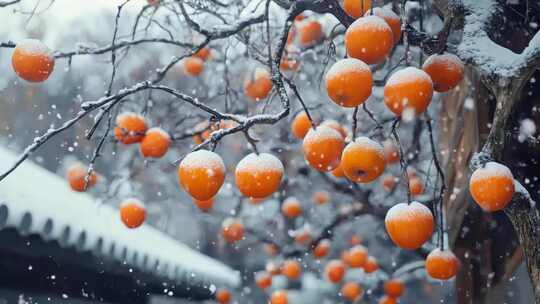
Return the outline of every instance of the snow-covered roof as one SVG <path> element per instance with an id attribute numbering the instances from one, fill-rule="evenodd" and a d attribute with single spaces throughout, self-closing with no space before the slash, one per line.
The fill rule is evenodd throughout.
<path id="1" fill-rule="evenodd" d="M 79 251 L 90 251 L 95 255 L 126 263 L 143 272 L 190 286 L 197 284 L 212 289 L 210 284 L 236 286 L 240 283 L 239 273 L 219 262 L 194 250 L 146 224 L 136 229 L 130 230 L 121 223 L 118 212 L 115 208 L 95 201 L 90 195 L 72 191 L 64 179 L 27 160 L 9 176 L 0 183 L 0 229 L 15 228 L 21 235 L 38 234 L 45 240 L 55 240 L 63 247 L 74 248 Z M 3 170 L 15 161 L 16 155 L 4 148 L 0 148 L 0 169 Z"/>

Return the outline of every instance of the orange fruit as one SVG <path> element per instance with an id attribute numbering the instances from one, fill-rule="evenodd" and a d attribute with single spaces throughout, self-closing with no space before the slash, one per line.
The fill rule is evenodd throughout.
<path id="1" fill-rule="evenodd" d="M 459 261 L 455 255 L 451 251 L 447 250 L 443 250 L 436 248 L 427 256 L 425 265 L 426 271 L 431 278 L 442 280 L 448 280 L 456 276 L 460 265 Z"/>
<path id="2" fill-rule="evenodd" d="M 262 68 L 256 68 L 250 76 L 244 80 L 244 92 L 250 99 L 254 101 L 258 101 L 266 98 L 270 92 L 273 86 L 270 73 L 266 70 Z"/>
<path id="3" fill-rule="evenodd" d="M 243 239 L 244 235 L 244 227 L 242 223 L 237 219 L 232 218 L 228 218 L 223 222 L 222 227 L 222 231 L 221 229 L 222 236 L 226 242 L 231 243 L 235 243 Z"/>
<path id="4" fill-rule="evenodd" d="M 210 57 L 211 53 L 211 51 L 209 47 L 203 47 L 192 56 L 199 58 L 204 61 L 208 59 Z"/>
<path id="5" fill-rule="evenodd" d="M 399 154 L 399 150 L 397 146 L 393 141 L 389 140 L 384 140 L 383 145 L 384 153 L 387 164 L 392 164 L 398 162 L 400 159 Z"/>
<path id="6" fill-rule="evenodd" d="M 347 59 L 342 59 L 333 64 L 326 74 L 325 79 L 326 90 L 329 97 L 333 102 L 343 107 L 347 107 L 349 108 L 358 106 L 368 99 L 372 92 L 373 80 L 371 70 L 363 61 L 353 58 L 345 58 Z"/>
<path id="7" fill-rule="evenodd" d="M 27 39 L 18 43 L 15 48 L 12 55 L 12 66 L 17 75 L 21 78 L 29 82 L 44 82 L 50 75 L 54 68 L 55 60 L 47 46 L 39 40 L 33 39 Z"/>
<path id="8" fill-rule="evenodd" d="M 260 271 L 256 273 L 255 274 L 255 282 L 258 287 L 262 289 L 266 289 L 272 285 L 272 278 L 271 274 L 265 271 Z"/>
<path id="9" fill-rule="evenodd" d="M 397 116 L 402 115 L 403 111 L 407 109 L 413 110 L 416 115 L 423 113 L 427 108 L 431 101 L 433 93 L 433 84 L 431 79 L 427 73 L 417 68 L 411 67 L 407 67 L 396 72 L 390 76 L 384 88 L 384 100 L 386 107 Z"/>
<path id="10" fill-rule="evenodd" d="M 264 249 L 267 255 L 271 256 L 275 256 L 279 253 L 279 249 L 277 245 L 276 244 L 268 243 L 266 244 L 264 244 Z"/>
<path id="11" fill-rule="evenodd" d="M 297 232 L 295 236 L 295 242 L 300 246 L 305 246 L 309 245 L 312 239 L 312 236 L 310 230 L 305 228 Z"/>
<path id="12" fill-rule="evenodd" d="M 208 200 L 215 196 L 223 184 L 225 176 L 225 166 L 221 157 L 216 153 L 206 150 L 200 150 L 189 153 L 181 162 L 178 169 L 178 174 L 180 185 L 194 198 L 201 201 Z"/>
<path id="13" fill-rule="evenodd" d="M 390 279 L 384 283 L 384 291 L 387 296 L 394 298 L 398 298 L 404 294 L 405 288 L 403 282 L 397 279 Z"/>
<path id="14" fill-rule="evenodd" d="M 365 273 L 372 273 L 378 270 L 379 267 L 377 259 L 375 257 L 369 256 L 363 268 Z"/>
<path id="15" fill-rule="evenodd" d="M 342 297 L 352 302 L 356 301 L 361 295 L 363 291 L 359 284 L 355 282 L 346 282 L 342 287 L 340 292 L 341 292 Z"/>
<path id="16" fill-rule="evenodd" d="M 266 271 L 270 273 L 272 276 L 281 274 L 281 268 L 275 263 L 270 261 L 266 263 L 265 267 Z"/>
<path id="17" fill-rule="evenodd" d="M 139 200 L 135 199 L 130 199 L 123 201 L 120 207 L 120 217 L 125 226 L 131 229 L 141 226 L 144 222 L 146 218 L 146 210 L 143 204 Z"/>
<path id="18" fill-rule="evenodd" d="M 131 144 L 139 142 L 143 139 L 147 129 L 146 121 L 143 116 L 130 112 L 124 112 L 126 113 L 119 114 L 116 118 L 116 126 L 114 130 L 115 138 L 120 142 L 124 144 Z"/>
<path id="19" fill-rule="evenodd" d="M 290 280 L 296 280 L 300 278 L 301 274 L 301 268 L 300 263 L 295 260 L 285 260 L 281 268 L 281 273 L 285 276 Z"/>
<path id="20" fill-rule="evenodd" d="M 298 139 L 303 139 L 309 130 L 312 126 L 311 122 L 308 117 L 306 113 L 303 111 L 296 115 L 291 124 L 291 129 L 294 136 Z"/>
<path id="21" fill-rule="evenodd" d="M 311 21 L 306 21 L 298 27 L 298 34 L 300 46 L 304 47 L 308 47 L 318 42 L 322 39 L 323 35 L 323 30 L 322 25 L 317 21 L 313 20 Z"/>
<path id="22" fill-rule="evenodd" d="M 433 82 L 434 90 L 438 92 L 445 92 L 457 86 L 462 81 L 464 74 L 464 64 L 458 57 L 452 54 L 434 54 L 427 58 L 423 65 L 422 69 L 430 76 Z"/>
<path id="23" fill-rule="evenodd" d="M 394 243 L 398 246 L 402 248 L 411 250 L 420 248 L 422 245 L 430 239 L 434 228 L 434 219 L 430 209 L 420 203 L 414 201 L 410 204 L 400 203 L 392 207 L 387 213 L 385 219 L 385 224 L 387 232 Z"/>
<path id="24" fill-rule="evenodd" d="M 399 16 L 390 9 L 378 7 L 373 8 L 373 9 L 366 12 L 365 17 L 372 14 L 381 18 L 385 20 L 390 27 L 392 31 L 394 40 L 394 44 L 396 44 L 400 41 L 401 35 L 401 20 Z"/>
<path id="25" fill-rule="evenodd" d="M 514 178 L 509 168 L 499 163 L 493 162 L 488 162 L 482 167 L 475 170 L 471 176 L 469 183 L 469 189 L 473 199 L 483 210 L 491 212 L 504 209 L 512 199 L 515 190 L 514 183 Z"/>
<path id="26" fill-rule="evenodd" d="M 216 301 L 221 304 L 225 304 L 229 303 L 232 297 L 231 293 L 228 290 L 224 289 L 219 289 L 216 293 L 215 298 L 216 296 Z"/>
<path id="27" fill-rule="evenodd" d="M 288 71 L 297 70 L 300 65 L 299 56 L 300 58 L 300 50 L 293 45 L 288 45 L 286 47 L 280 63 L 280 69 L 283 71 Z"/>
<path id="28" fill-rule="evenodd" d="M 394 298 L 386 296 L 384 296 L 379 300 L 379 304 L 397 304 L 397 300 Z"/>
<path id="29" fill-rule="evenodd" d="M 383 61 L 389 54 L 394 44 L 394 38 L 392 30 L 385 20 L 377 16 L 373 16 L 369 15 L 358 19 L 350 25 L 345 34 L 345 44 L 347 52 L 350 57 L 356 58 L 361 60 L 367 64 L 375 64 Z"/>
<path id="30" fill-rule="evenodd" d="M 290 197 L 286 199 L 285 199 L 282 204 L 281 209 L 283 215 L 289 218 L 295 218 L 301 215 L 303 211 L 302 207 L 299 201 L 294 197 Z"/>
<path id="31" fill-rule="evenodd" d="M 202 143 L 207 139 L 210 137 L 211 132 L 213 132 L 215 128 L 213 126 L 212 127 L 208 121 L 202 121 L 195 125 L 194 129 L 194 133 L 199 133 L 192 137 L 193 141 L 198 145 Z"/>
<path id="32" fill-rule="evenodd" d="M 270 304 L 287 304 L 288 302 L 288 296 L 286 291 L 282 290 L 277 290 L 273 292 L 272 293 L 270 299 Z"/>
<path id="33" fill-rule="evenodd" d="M 388 174 L 383 176 L 382 181 L 381 183 L 384 190 L 388 192 L 391 192 L 395 187 L 397 183 L 398 179 L 394 176 L 392 174 Z"/>
<path id="34" fill-rule="evenodd" d="M 363 240 L 361 236 L 356 234 L 353 234 L 350 239 L 349 242 L 351 246 L 361 245 L 359 244 L 361 244 Z"/>
<path id="35" fill-rule="evenodd" d="M 371 6 L 371 0 L 344 0 L 343 3 L 343 8 L 348 15 L 356 19 L 363 15 L 370 10 Z"/>
<path id="36" fill-rule="evenodd" d="M 410 192 L 412 196 L 417 196 L 423 193 L 424 191 L 424 183 L 418 177 L 414 177 L 409 180 L 409 186 Z"/>
<path id="37" fill-rule="evenodd" d="M 372 181 L 379 177 L 384 171 L 386 164 L 383 147 L 376 142 L 366 137 L 359 137 L 347 145 L 343 151 L 341 161 L 341 166 L 346 177 L 353 182 L 362 183 L 367 183 Z"/>
<path id="38" fill-rule="evenodd" d="M 183 62 L 184 66 L 184 69 L 185 73 L 191 76 L 198 76 L 203 72 L 204 66 L 204 62 L 201 58 L 192 56 L 192 57 L 185 58 Z"/>
<path id="39" fill-rule="evenodd" d="M 368 252 L 366 248 L 361 245 L 357 245 L 348 250 L 348 255 L 347 264 L 352 268 L 361 268 L 366 264 L 368 257 Z"/>
<path id="40" fill-rule="evenodd" d="M 346 138 L 348 134 L 346 128 L 343 127 L 340 123 L 335 120 L 331 119 L 327 120 L 326 120 L 321 123 L 321 126 L 325 126 L 333 129 L 337 131 L 341 134 L 344 139 Z"/>
<path id="41" fill-rule="evenodd" d="M 345 276 L 346 268 L 343 262 L 339 260 L 332 260 L 326 265 L 325 270 L 325 276 L 327 280 L 333 283 L 337 283 L 341 282 L 344 276 Z"/>
<path id="42" fill-rule="evenodd" d="M 97 183 L 97 175 L 93 169 L 88 178 L 88 181 L 86 181 L 86 177 L 89 171 L 80 163 L 76 163 L 69 167 L 66 173 L 66 177 L 72 190 L 79 192 L 83 192 Z"/>
<path id="43" fill-rule="evenodd" d="M 329 254 L 331 248 L 331 244 L 329 240 L 327 239 L 322 239 L 313 250 L 313 255 L 315 259 L 321 259 L 325 257 Z"/>
<path id="44" fill-rule="evenodd" d="M 261 153 L 257 155 L 256 153 L 251 153 L 243 158 L 237 165 L 235 173 L 235 178 L 236 184 L 240 192 L 244 195 L 251 198 L 264 198 L 269 196 L 279 189 L 284 172 L 284 168 L 283 165 L 279 159 L 273 155 L 268 153 Z"/>
<path id="45" fill-rule="evenodd" d="M 167 152 L 171 143 L 171 138 L 167 132 L 160 128 L 150 128 L 146 133 L 140 144 L 140 148 L 141 154 L 145 157 L 159 158 L 165 155 Z"/>
<path id="46" fill-rule="evenodd" d="M 194 203 L 201 211 L 206 212 L 207 212 L 212 209 L 214 203 L 214 199 L 212 198 L 211 198 L 207 200 L 200 200 L 194 199 Z"/>
<path id="47" fill-rule="evenodd" d="M 341 166 L 341 164 L 333 170 L 331 172 L 334 177 L 339 178 L 345 177 L 345 175 Z"/>
<path id="48" fill-rule="evenodd" d="M 344 140 L 340 133 L 331 128 L 323 126 L 320 126 L 315 129 L 310 129 L 304 138 L 302 147 L 303 149 L 304 156 L 310 166 L 320 171 L 330 171 L 339 166 L 342 151 L 344 144 Z"/>
<path id="49" fill-rule="evenodd" d="M 322 191 L 315 191 L 312 197 L 312 200 L 318 205 L 326 204 L 326 203 L 330 201 L 330 194 L 326 191 L 324 191 L 320 190 Z"/>
<path id="50" fill-rule="evenodd" d="M 147 0 L 148 4 L 151 6 L 157 6 L 160 2 L 160 0 Z"/>

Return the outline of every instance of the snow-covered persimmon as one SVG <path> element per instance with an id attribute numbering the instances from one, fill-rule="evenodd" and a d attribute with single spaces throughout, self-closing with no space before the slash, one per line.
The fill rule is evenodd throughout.
<path id="1" fill-rule="evenodd" d="M 383 147 L 378 143 L 366 137 L 359 137 L 347 145 L 343 151 L 341 161 L 341 166 L 346 177 L 353 182 L 362 183 L 367 183 L 372 181 L 379 177 L 383 173 L 386 166 L 386 161 L 384 155 Z"/>
<path id="2" fill-rule="evenodd" d="M 123 144 L 132 144 L 140 142 L 144 137 L 147 130 L 147 126 L 146 121 L 143 116 L 135 113 L 129 112 L 125 112 L 120 114 L 116 117 L 116 125 L 114 129 L 114 134 L 116 139 Z"/>
<path id="3" fill-rule="evenodd" d="M 72 190 L 79 192 L 83 192 L 87 190 L 93 186 L 97 183 L 98 177 L 94 170 L 92 170 L 89 176 L 87 168 L 80 163 L 76 163 L 71 165 L 68 169 L 66 173 L 66 178 Z M 87 174 L 88 176 L 88 180 L 86 180 Z"/>
<path id="4" fill-rule="evenodd" d="M 357 234 L 353 234 L 349 240 L 349 244 L 352 246 L 354 246 L 362 244 L 363 240 L 362 236 L 361 236 Z"/>
<path id="5" fill-rule="evenodd" d="M 433 82 L 434 90 L 438 92 L 445 92 L 457 86 L 462 81 L 464 74 L 464 64 L 458 57 L 452 54 L 444 53 L 446 54 L 435 54 L 428 57 L 424 63 L 422 68 L 431 78 Z"/>
<path id="6" fill-rule="evenodd" d="M 356 19 L 362 16 L 371 9 L 372 1 L 370 0 L 344 0 L 343 3 L 343 8 L 348 15 Z"/>
<path id="7" fill-rule="evenodd" d="M 345 177 L 345 173 L 344 173 L 340 163 L 335 169 L 334 168 L 331 172 L 332 175 L 337 178 L 341 178 Z"/>
<path id="8" fill-rule="evenodd" d="M 125 200 L 121 203 L 120 210 L 120 218 L 126 227 L 132 229 L 136 228 L 142 225 L 146 218 L 146 209 L 141 201 L 132 198 Z"/>
<path id="9" fill-rule="evenodd" d="M 304 228 L 299 231 L 296 231 L 295 234 L 294 239 L 296 244 L 303 247 L 307 246 L 311 243 L 313 236 L 312 238 L 312 233 L 310 229 L 306 228 Z"/>
<path id="10" fill-rule="evenodd" d="M 326 119 L 328 120 L 324 120 L 321 124 L 321 126 L 323 126 L 331 128 L 337 131 L 341 134 L 344 139 L 347 138 L 348 133 L 346 128 L 337 121 L 332 119 Z"/>
<path id="11" fill-rule="evenodd" d="M 412 109 L 416 115 L 423 113 L 428 107 L 431 101 L 433 94 L 433 84 L 430 76 L 422 70 L 414 67 L 407 67 L 396 72 L 390 76 L 384 88 L 384 102 L 387 108 L 397 116 L 401 116 L 406 109 Z"/>
<path id="12" fill-rule="evenodd" d="M 141 153 L 144 157 L 159 158 L 165 155 L 167 152 L 171 143 L 171 139 L 168 133 L 162 129 L 156 127 L 148 130 L 145 135 L 140 144 L 140 149 Z"/>
<path id="13" fill-rule="evenodd" d="M 385 295 L 379 300 L 378 304 L 397 304 L 397 299 Z"/>
<path id="14" fill-rule="evenodd" d="M 273 292 L 272 293 L 270 297 L 270 304 L 288 304 L 288 295 L 286 291 L 284 290 L 277 290 Z"/>
<path id="15" fill-rule="evenodd" d="M 315 259 L 321 259 L 327 256 L 328 256 L 329 253 L 331 248 L 331 244 L 330 240 L 327 239 L 323 239 L 317 244 L 313 250 L 313 255 Z"/>
<path id="16" fill-rule="evenodd" d="M 15 48 L 12 55 L 12 66 L 17 75 L 21 78 L 29 82 L 42 82 L 48 79 L 54 68 L 55 64 L 55 60 L 47 46 L 41 41 L 34 39 L 27 39 L 18 43 Z"/>
<path id="17" fill-rule="evenodd" d="M 394 38 L 392 30 L 385 20 L 377 16 L 371 15 L 359 18 L 348 27 L 345 34 L 345 46 L 349 56 L 360 60 L 367 64 L 374 64 L 382 62 L 389 54 L 394 44 Z"/>
<path id="18" fill-rule="evenodd" d="M 342 261 L 338 260 L 331 260 L 326 265 L 324 270 L 326 279 L 332 283 L 337 283 L 341 282 L 344 276 L 345 276 L 346 268 L 345 264 Z"/>
<path id="19" fill-rule="evenodd" d="M 374 257 L 373 256 L 369 256 L 364 266 L 363 267 L 365 273 L 372 273 L 378 270 L 379 269 L 379 265 L 377 259 Z"/>
<path id="20" fill-rule="evenodd" d="M 285 199 L 282 204 L 281 209 L 283 215 L 288 218 L 295 218 L 301 215 L 303 211 L 301 204 L 297 198 L 293 197 L 288 197 L 290 198 Z"/>
<path id="21" fill-rule="evenodd" d="M 225 166 L 221 157 L 216 153 L 206 150 L 197 150 L 199 151 L 192 152 L 185 156 L 181 162 L 178 169 L 178 175 L 180 184 L 186 192 L 190 194 L 194 199 L 201 200 L 208 200 L 215 196 L 223 184 L 225 177 Z"/>
<path id="22" fill-rule="evenodd" d="M 222 225 L 221 233 L 224 240 L 229 243 L 235 243 L 243 239 L 244 235 L 244 227 L 240 220 L 233 218 L 229 218 L 225 220 L 224 221 Z"/>
<path id="23" fill-rule="evenodd" d="M 513 174 L 508 167 L 496 162 L 489 162 L 475 170 L 471 176 L 469 183 L 469 188 L 471 195 L 474 200 L 483 210 L 491 212 L 501 210 L 505 208 L 511 200 L 515 191 L 514 180 Z"/>
<path id="24" fill-rule="evenodd" d="M 291 130 L 293 135 L 298 139 L 303 139 L 309 130 L 312 126 L 311 122 L 306 112 L 302 111 L 296 115 L 291 124 Z"/>
<path id="25" fill-rule="evenodd" d="M 383 176 L 381 180 L 381 185 L 384 190 L 388 192 L 390 192 L 394 189 L 396 185 L 398 180 L 394 175 L 390 174 L 387 174 Z"/>
<path id="26" fill-rule="evenodd" d="M 257 68 L 253 71 L 252 71 L 244 81 L 244 91 L 246 95 L 253 101 L 257 101 L 262 100 L 266 98 L 270 92 L 273 86 L 271 78 L 269 71 L 263 68 Z"/>
<path id="27" fill-rule="evenodd" d="M 256 273 L 255 274 L 255 282 L 258 287 L 262 289 L 266 289 L 270 287 L 272 284 L 272 275 L 266 271 L 260 271 Z"/>
<path id="28" fill-rule="evenodd" d="M 290 280 L 296 280 L 300 278 L 302 272 L 300 263 L 298 261 L 294 260 L 288 260 L 284 261 L 282 266 L 281 269 L 281 273 Z"/>
<path id="29" fill-rule="evenodd" d="M 211 49 L 208 47 L 204 47 L 202 48 L 196 52 L 195 52 L 193 56 L 199 58 L 204 61 L 208 59 L 211 55 Z"/>
<path id="30" fill-rule="evenodd" d="M 396 44 L 400 41 L 401 35 L 401 20 L 399 16 L 391 10 L 387 8 L 381 7 L 376 7 L 365 13 L 365 16 L 371 15 L 371 14 L 379 17 L 385 20 L 390 27 L 392 31 L 394 40 L 394 44 Z"/>
<path id="31" fill-rule="evenodd" d="M 241 193 L 246 196 L 252 198 L 264 198 L 269 196 L 279 189 L 284 172 L 284 168 L 282 163 L 278 158 L 271 154 L 267 153 L 251 153 L 243 158 L 236 166 L 235 175 L 236 186 Z"/>
<path id="32" fill-rule="evenodd" d="M 330 171 L 339 166 L 341 155 L 344 145 L 344 140 L 339 132 L 331 128 L 323 126 L 320 126 L 315 129 L 310 129 L 304 138 L 302 147 L 303 149 L 304 157 L 310 166 L 319 171 Z"/>
<path id="33" fill-rule="evenodd" d="M 194 199 L 193 201 L 196 206 L 203 212 L 207 212 L 212 209 L 212 208 L 214 204 L 214 198 L 211 198 L 207 200 L 200 200 Z"/>
<path id="34" fill-rule="evenodd" d="M 264 249 L 265 253 L 269 256 L 275 256 L 279 253 L 279 249 L 277 245 L 272 243 L 268 243 L 264 244 Z"/>
<path id="35" fill-rule="evenodd" d="M 357 300 L 361 296 L 363 291 L 361 285 L 355 282 L 346 282 L 342 287 L 340 291 L 342 297 L 349 301 L 353 302 Z"/>
<path id="36" fill-rule="evenodd" d="M 425 187 L 423 182 L 420 178 L 416 177 L 412 177 L 414 178 L 409 179 L 409 190 L 412 196 L 417 196 L 424 193 L 424 191 Z"/>
<path id="37" fill-rule="evenodd" d="M 434 220 L 433 215 L 428 207 L 418 202 L 414 201 L 410 204 L 404 203 L 400 203 L 393 206 L 387 213 L 385 219 L 385 224 L 387 232 L 394 243 L 401 248 L 412 250 L 420 248 L 421 246 L 431 238 L 434 227 Z"/>
<path id="38" fill-rule="evenodd" d="M 220 289 L 216 291 L 215 297 L 217 302 L 221 304 L 227 304 L 231 301 L 232 297 L 231 292 L 226 289 Z"/>
<path id="39" fill-rule="evenodd" d="M 320 190 L 319 191 L 315 191 L 312 196 L 312 201 L 318 205 L 322 205 L 328 203 L 330 200 L 330 195 L 328 191 Z"/>
<path id="40" fill-rule="evenodd" d="M 362 61 L 355 58 L 345 58 L 347 59 L 342 59 L 333 64 L 326 74 L 325 79 L 326 91 L 331 100 L 338 105 L 349 108 L 358 106 L 368 99 L 372 92 L 373 80 L 371 71 L 368 65 Z"/>
<path id="41" fill-rule="evenodd" d="M 184 70 L 187 75 L 194 76 L 198 76 L 203 72 L 204 68 L 204 60 L 198 57 L 193 56 L 184 59 L 183 64 Z"/>
<path id="42" fill-rule="evenodd" d="M 272 261 L 268 261 L 265 266 L 265 270 L 273 276 L 281 274 L 281 268 L 279 265 Z"/>
<path id="43" fill-rule="evenodd" d="M 308 47 L 320 41 L 323 37 L 323 29 L 321 23 L 315 20 L 308 21 L 303 21 L 298 27 L 298 39 L 301 47 Z"/>
<path id="44" fill-rule="evenodd" d="M 387 164 L 393 164 L 399 161 L 400 159 L 399 154 L 399 150 L 396 144 L 392 141 L 388 139 L 383 142 L 383 146 L 385 158 Z"/>
<path id="45" fill-rule="evenodd" d="M 368 257 L 368 252 L 366 248 L 361 245 L 357 245 L 348 250 L 348 255 L 347 264 L 352 268 L 361 268 L 366 264 Z"/>
<path id="46" fill-rule="evenodd" d="M 456 256 L 449 250 L 441 250 L 440 248 L 436 248 L 427 256 L 425 264 L 426 271 L 430 277 L 440 280 L 448 280 L 456 276 L 457 272 L 458 272 L 460 263 Z"/>
<path id="47" fill-rule="evenodd" d="M 393 278 L 388 280 L 384 283 L 384 291 L 386 295 L 390 297 L 397 298 L 401 297 L 405 291 L 405 286 L 404 284 L 401 280 Z"/>

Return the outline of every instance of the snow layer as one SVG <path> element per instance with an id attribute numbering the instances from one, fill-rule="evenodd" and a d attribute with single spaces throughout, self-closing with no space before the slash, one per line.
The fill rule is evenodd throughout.
<path id="1" fill-rule="evenodd" d="M 247 171 L 255 173 L 262 173 L 271 171 L 275 171 L 283 173 L 284 169 L 282 162 L 278 158 L 271 154 L 267 153 L 260 153 L 259 155 L 252 153 L 244 157 L 238 164 L 235 171 Z"/>
<path id="2" fill-rule="evenodd" d="M 87 194 L 72 191 L 65 180 L 27 160 L 16 170 L 0 183 L 0 228 L 9 227 L 15 228 L 22 234 L 37 234 L 46 240 L 56 240 L 64 247 L 73 246 L 80 251 L 91 251 L 100 256 L 104 256 L 121 262 L 125 262 L 148 273 L 189 285 L 202 284 L 230 285 L 237 286 L 240 281 L 239 274 L 222 263 L 205 256 L 148 225 L 144 224 L 136 230 L 130 230 L 123 225 L 120 219 L 118 210 L 98 202 Z M 13 163 L 17 156 L 0 147 L 1 168 Z"/>

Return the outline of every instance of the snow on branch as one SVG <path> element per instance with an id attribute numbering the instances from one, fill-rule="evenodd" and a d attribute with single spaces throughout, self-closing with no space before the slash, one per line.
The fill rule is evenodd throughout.
<path id="1" fill-rule="evenodd" d="M 463 28 L 462 41 L 457 47 L 456 51 L 459 57 L 465 61 L 473 65 L 485 76 L 495 76 L 496 78 L 503 79 L 513 78 L 522 74 L 523 71 L 540 62 L 540 33 L 537 33 L 530 42 L 528 47 L 520 54 L 515 53 L 508 49 L 494 42 L 488 35 L 496 26 L 496 21 L 500 19 L 502 15 L 502 9 L 501 4 L 494 0 L 486 0 L 482 1 L 474 0 L 462 0 L 462 7 L 465 16 Z"/>

